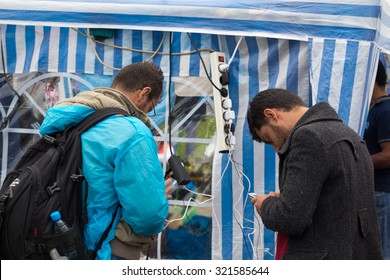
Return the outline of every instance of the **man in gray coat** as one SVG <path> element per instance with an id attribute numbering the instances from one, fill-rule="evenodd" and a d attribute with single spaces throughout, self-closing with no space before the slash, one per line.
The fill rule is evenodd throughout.
<path id="1" fill-rule="evenodd" d="M 272 145 L 279 156 L 279 193 L 261 194 L 251 200 L 259 213 L 265 226 L 288 237 L 288 241 L 284 252 L 277 252 L 284 259 L 383 259 L 375 210 L 374 193 L 373 166 L 365 144 L 356 132 L 345 125 L 328 103 L 319 103 L 309 109 L 297 95 L 282 89 L 270 89 L 258 93 L 251 102 L 247 117 L 250 131 L 254 140 Z"/>

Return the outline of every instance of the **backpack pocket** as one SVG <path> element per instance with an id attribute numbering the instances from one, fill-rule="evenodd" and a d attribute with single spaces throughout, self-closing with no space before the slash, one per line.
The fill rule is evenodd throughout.
<path id="1" fill-rule="evenodd" d="M 1 229 L 1 259 L 25 259 L 25 253 L 26 249 L 29 250 L 26 246 L 25 240 L 31 231 L 30 224 L 30 217 L 31 219 L 30 209 L 33 202 L 31 198 L 34 197 L 34 191 L 32 187 L 33 184 L 30 171 L 27 171 L 20 174 L 11 174 L 11 176 L 6 178 L 5 182 L 8 186 L 9 191 L 6 205 L 4 208 L 4 218 Z"/>

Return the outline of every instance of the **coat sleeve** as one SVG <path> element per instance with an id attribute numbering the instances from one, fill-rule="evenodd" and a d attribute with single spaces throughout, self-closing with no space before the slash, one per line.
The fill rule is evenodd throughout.
<path id="1" fill-rule="evenodd" d="M 162 168 L 158 160 L 156 144 L 150 132 L 149 135 L 143 135 L 139 137 L 127 148 L 118 155 L 115 162 L 116 166 L 114 174 L 114 184 L 122 209 L 122 216 L 136 234 L 152 235 L 162 231 L 168 212 L 168 202 L 164 193 L 165 186 Z"/>
<path id="2" fill-rule="evenodd" d="M 280 185 L 281 193 L 280 198 L 270 197 L 264 201 L 260 212 L 264 225 L 269 229 L 291 235 L 299 235 L 312 223 L 312 219 L 317 206 L 318 201 L 323 185 L 327 178 L 329 170 L 326 152 L 323 144 L 317 135 L 309 130 L 300 129 L 294 133 L 288 153 L 283 164 L 284 171 L 281 172 L 283 185 Z"/>

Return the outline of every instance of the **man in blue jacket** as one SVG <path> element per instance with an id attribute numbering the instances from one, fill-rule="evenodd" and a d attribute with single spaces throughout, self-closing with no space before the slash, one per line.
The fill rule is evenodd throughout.
<path id="1" fill-rule="evenodd" d="M 40 130 L 40 134 L 51 134 L 63 130 L 67 127 L 78 123 L 97 109 L 108 107 L 115 107 L 120 108 L 128 112 L 130 116 L 112 116 L 102 121 L 81 135 L 82 143 L 83 172 L 88 184 L 88 198 L 87 202 L 88 222 L 84 230 L 85 242 L 87 249 L 94 249 L 101 236 L 112 220 L 114 214 L 116 217 L 113 226 L 97 255 L 97 259 L 114 259 L 118 257 L 128 259 L 140 259 L 140 247 L 134 247 L 122 242 L 115 237 L 115 230 L 121 218 L 129 226 L 133 233 L 142 236 L 152 236 L 162 231 L 168 212 L 168 202 L 164 193 L 165 189 L 163 171 L 157 156 L 157 147 L 150 129 L 150 121 L 146 114 L 154 109 L 154 105 L 158 103 L 162 95 L 163 79 L 163 74 L 160 68 L 151 63 L 144 62 L 129 65 L 120 70 L 114 78 L 111 88 L 96 88 L 91 91 L 83 92 L 74 97 L 57 103 L 55 107 L 48 110 Z"/>

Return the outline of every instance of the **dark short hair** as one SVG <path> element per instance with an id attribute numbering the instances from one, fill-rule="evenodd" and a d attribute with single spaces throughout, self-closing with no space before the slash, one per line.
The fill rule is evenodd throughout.
<path id="1" fill-rule="evenodd" d="M 249 105 L 249 108 L 247 114 L 247 120 L 249 127 L 250 132 L 252 137 L 254 141 L 262 142 L 262 139 L 258 137 L 255 130 L 258 130 L 269 121 L 264 114 L 264 110 L 268 108 L 280 109 L 280 110 L 288 112 L 292 110 L 293 108 L 306 105 L 300 97 L 293 93 L 283 89 L 275 88 L 277 89 L 270 89 L 259 92 L 252 100 Z"/>
<path id="2" fill-rule="evenodd" d="M 112 85 L 113 88 L 119 88 L 128 92 L 132 92 L 145 87 L 150 87 L 152 91 L 150 96 L 153 98 L 158 97 L 162 94 L 163 83 L 163 79 L 164 79 L 162 70 L 156 65 L 152 63 L 148 62 L 140 62 L 125 66 L 117 73 L 113 80 Z"/>
<path id="3" fill-rule="evenodd" d="M 381 87 L 385 87 L 387 83 L 387 76 L 385 68 L 381 61 L 379 61 L 378 66 L 377 72 L 376 79 L 375 81 L 377 85 Z"/>

